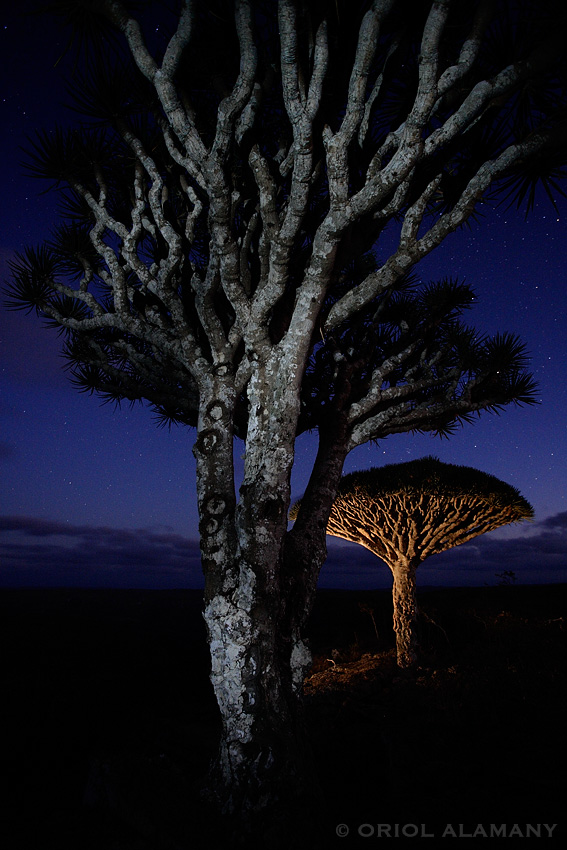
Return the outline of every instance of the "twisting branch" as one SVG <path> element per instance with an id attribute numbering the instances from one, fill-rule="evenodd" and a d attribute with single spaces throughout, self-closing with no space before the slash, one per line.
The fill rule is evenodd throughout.
<path id="1" fill-rule="evenodd" d="M 466 221 L 485 192 L 492 183 L 515 164 L 520 163 L 543 148 L 548 140 L 547 134 L 536 132 L 523 141 L 509 146 L 493 160 L 482 164 L 466 186 L 451 210 L 440 217 L 418 241 L 415 237 L 425 210 L 426 202 L 430 199 L 438 185 L 440 177 L 432 181 L 416 204 L 409 208 L 405 216 L 400 245 L 387 261 L 382 268 L 372 273 L 360 284 L 348 292 L 334 304 L 325 322 L 326 332 L 346 321 L 410 268 L 434 249 L 451 233 Z"/>
<path id="2" fill-rule="evenodd" d="M 327 157 L 327 165 L 331 208 L 344 206 L 348 197 L 349 171 L 347 157 L 347 150 L 364 117 L 364 106 L 368 77 L 373 61 L 378 41 L 381 21 L 390 10 L 394 0 L 374 0 L 372 7 L 364 16 L 360 29 L 357 48 L 350 79 L 345 115 L 336 134 L 332 134 L 329 127 L 325 128 L 324 139 Z"/>
<path id="3" fill-rule="evenodd" d="M 187 154 L 195 164 L 200 162 L 206 154 L 206 150 L 188 113 L 184 108 L 175 87 L 173 77 L 181 57 L 183 51 L 190 42 L 192 32 L 193 4 L 192 0 L 185 0 L 177 29 L 168 46 L 160 69 L 146 46 L 138 21 L 129 15 L 126 9 L 119 0 L 104 0 L 103 8 L 113 22 L 125 35 L 133 58 L 142 73 L 154 86 L 171 127 L 183 145 Z"/>
<path id="4" fill-rule="evenodd" d="M 472 68 L 478 56 L 482 43 L 482 39 L 488 25 L 492 19 L 495 7 L 495 0 L 481 0 L 476 9 L 474 18 L 470 33 L 463 43 L 459 55 L 457 63 L 447 68 L 440 77 L 438 83 L 438 94 L 440 98 L 462 80 Z"/>
<path id="5" fill-rule="evenodd" d="M 222 100 L 218 108 L 218 113 L 215 139 L 212 146 L 211 154 L 221 161 L 226 157 L 228 147 L 233 135 L 234 126 L 235 122 L 251 99 L 256 74 L 257 62 L 257 51 L 253 33 L 252 12 L 249 0 L 236 0 L 235 11 L 236 29 L 240 46 L 240 71 L 232 92 Z"/>
<path id="6" fill-rule="evenodd" d="M 404 126 L 402 136 L 402 146 L 406 143 L 416 144 L 421 130 L 426 126 L 433 108 L 437 99 L 438 87 L 439 48 L 450 8 L 451 0 L 435 0 L 432 4 L 424 27 L 419 58 L 419 72 L 418 85 L 415 100 Z"/>

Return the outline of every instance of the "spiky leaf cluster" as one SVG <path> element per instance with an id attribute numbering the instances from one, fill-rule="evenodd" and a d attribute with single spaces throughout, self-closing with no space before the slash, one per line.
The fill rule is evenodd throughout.
<path id="1" fill-rule="evenodd" d="M 469 466 L 441 462 L 436 456 L 429 456 L 400 464 L 391 464 L 348 473 L 342 477 L 337 496 L 344 497 L 353 494 L 357 499 L 371 501 L 385 496 L 408 495 L 417 498 L 422 495 L 428 495 L 445 498 L 450 500 L 460 496 L 475 496 L 495 505 L 505 505 L 514 510 L 518 519 L 533 519 L 534 512 L 532 507 L 517 488 L 491 474 Z"/>
<path id="2" fill-rule="evenodd" d="M 475 296 L 471 287 L 457 280 L 446 279 L 423 286 L 415 276 L 407 276 L 375 300 L 357 320 L 316 343 L 304 381 L 303 418 L 305 428 L 320 426 L 331 415 L 368 398 L 370 387 L 375 386 L 375 404 L 366 406 L 359 423 L 386 412 L 407 395 L 406 419 L 416 416 L 414 431 L 432 430 L 441 436 L 449 436 L 461 423 L 474 421 L 474 405 L 483 398 L 493 412 L 498 412 L 510 403 L 531 404 L 536 402 L 537 386 L 528 369 L 529 358 L 522 342 L 513 334 L 501 333 L 489 338 L 462 321 L 463 313 L 474 305 Z M 450 401 L 465 397 L 471 402 L 470 410 L 463 412 L 452 411 Z M 448 407 L 446 416 L 439 413 L 436 404 Z M 429 411 L 429 415 L 421 416 L 421 411 Z"/>

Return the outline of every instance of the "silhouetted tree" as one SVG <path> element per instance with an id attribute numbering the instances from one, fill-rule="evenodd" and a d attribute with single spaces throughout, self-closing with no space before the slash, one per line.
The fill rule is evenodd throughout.
<path id="1" fill-rule="evenodd" d="M 428 457 L 418 460 L 355 472 L 343 476 L 327 525 L 327 533 L 362 545 L 387 564 L 393 575 L 393 618 L 396 641 L 398 665 L 403 668 L 411 667 L 417 660 L 417 628 L 416 569 L 425 559 L 501 526 L 533 517 L 533 509 L 514 487 L 485 472 L 469 467 L 443 463 L 436 458 Z"/>
<path id="2" fill-rule="evenodd" d="M 75 386 L 108 400 L 147 401 L 161 420 L 196 427 L 197 492 L 212 680 L 223 720 L 222 744 L 210 784 L 225 811 L 263 817 L 302 832 L 299 819 L 284 816 L 294 798 L 307 804 L 315 788 L 300 710 L 300 689 L 310 654 L 303 638 L 325 552 L 325 530 L 346 454 L 358 445 L 396 433 L 419 430 L 445 433 L 483 411 L 534 400 L 522 345 L 506 333 L 490 340 L 463 326 L 457 318 L 471 300 L 470 290 L 452 281 L 420 288 L 410 269 L 470 218 L 480 201 L 508 194 L 530 207 L 539 182 L 552 193 L 565 163 L 565 16 L 554 3 L 525 0 L 515 3 L 390 0 L 182 2 L 178 16 L 169 4 L 52 0 L 48 7 L 74 28 L 78 49 L 70 82 L 74 108 L 87 119 L 77 130 L 43 132 L 28 146 L 28 170 L 50 181 L 61 198 L 61 224 L 42 247 L 28 249 L 13 262 L 12 300 L 62 331 Z M 295 438 L 304 429 L 317 429 L 320 447 L 294 529 L 286 530 Z M 245 440 L 244 478 L 237 495 L 233 472 L 234 435 Z"/>

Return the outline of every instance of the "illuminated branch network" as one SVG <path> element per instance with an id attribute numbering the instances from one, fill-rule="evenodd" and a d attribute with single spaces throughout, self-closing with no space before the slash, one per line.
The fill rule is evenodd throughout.
<path id="1" fill-rule="evenodd" d="M 343 476 L 327 526 L 327 533 L 363 545 L 387 563 L 391 568 L 401 561 L 420 561 L 504 525 L 532 518 L 534 510 L 515 488 L 488 474 L 474 468 L 445 464 L 434 458 L 425 459 L 352 473 Z"/>
<path id="2" fill-rule="evenodd" d="M 417 605 L 415 597 L 415 572 L 420 563 L 427 558 L 501 526 L 533 518 L 533 509 L 515 488 L 491 475 L 473 468 L 442 463 L 435 458 L 429 457 L 415 461 L 355 472 L 343 476 L 326 528 L 328 534 L 362 545 L 386 563 L 393 575 L 394 621 L 397 644 L 398 664 L 403 667 L 411 666 L 416 661 L 416 635 Z M 296 505 L 291 514 L 292 519 L 298 514 Z"/>

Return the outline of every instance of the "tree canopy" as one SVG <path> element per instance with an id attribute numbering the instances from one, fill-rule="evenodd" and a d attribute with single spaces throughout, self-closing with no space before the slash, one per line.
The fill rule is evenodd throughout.
<path id="1" fill-rule="evenodd" d="M 415 571 L 425 559 L 504 525 L 533 518 L 533 508 L 516 488 L 492 475 L 472 467 L 443 463 L 433 456 L 412 461 L 352 472 L 342 477 L 326 528 L 328 534 L 362 545 L 387 564 L 393 575 L 394 627 L 396 632 L 398 665 L 409 668 L 416 662 L 418 610 L 416 598 Z M 298 504 L 289 512 L 292 519 L 297 516 Z"/>
<path id="2" fill-rule="evenodd" d="M 507 524 L 533 518 L 533 508 L 515 487 L 490 474 L 472 467 L 445 463 L 431 456 L 405 463 L 388 465 L 348 473 L 342 477 L 327 526 L 327 533 L 365 546 L 389 564 L 395 563 L 401 556 L 407 557 L 411 552 L 420 560 L 465 542 L 478 535 Z"/>

